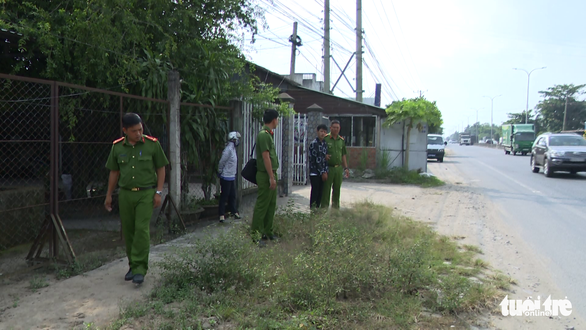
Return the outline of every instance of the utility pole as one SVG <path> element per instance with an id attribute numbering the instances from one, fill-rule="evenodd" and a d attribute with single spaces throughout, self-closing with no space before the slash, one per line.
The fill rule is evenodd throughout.
<path id="1" fill-rule="evenodd" d="M 564 114 L 563 127 L 562 131 L 565 131 L 566 129 L 566 119 L 567 113 L 568 99 L 568 95 L 566 92 L 566 98 L 565 103 Z"/>
<path id="2" fill-rule="evenodd" d="M 362 8 L 361 4 L 362 0 L 357 0 L 356 9 L 356 57 L 356 101 L 361 102 L 363 101 L 362 71 L 362 12 Z"/>
<path id="3" fill-rule="evenodd" d="M 324 46 L 323 44 L 324 50 L 324 93 L 331 93 L 330 84 L 331 86 L 330 79 L 330 61 L 331 63 L 330 54 L 330 0 L 325 0 L 324 3 Z"/>
<path id="4" fill-rule="evenodd" d="M 491 124 L 490 122 L 491 128 L 491 142 L 493 139 L 493 103 L 494 99 L 503 95 L 498 95 L 493 97 L 489 96 L 483 96 L 491 99 Z"/>
<path id="5" fill-rule="evenodd" d="M 419 95 L 420 98 L 423 97 L 423 93 L 427 91 L 426 89 L 426 91 L 418 90 L 414 92 L 417 93 L 418 91 Z"/>
<path id="6" fill-rule="evenodd" d="M 293 33 L 290 39 L 290 41 L 292 44 L 291 57 L 290 72 L 289 79 L 294 80 L 295 69 L 296 49 L 298 45 L 297 40 L 297 32 L 298 22 L 294 22 L 293 25 Z"/>

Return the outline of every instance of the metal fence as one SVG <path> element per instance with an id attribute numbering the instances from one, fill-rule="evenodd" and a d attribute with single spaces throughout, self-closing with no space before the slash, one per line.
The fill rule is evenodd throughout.
<path id="1" fill-rule="evenodd" d="M 70 261 L 78 254 L 123 246 L 117 204 L 117 191 L 113 197 L 113 212 L 108 212 L 103 208 L 109 172 L 105 165 L 114 140 L 122 136 L 121 115 L 127 112 L 137 112 L 143 117 L 145 133 L 158 138 L 166 154 L 169 155 L 168 101 L 148 98 L 57 82 L 0 74 L 0 173 L 0 254 L 7 250 L 28 251 L 28 255 L 14 254 L 15 258 L 1 258 L 0 273 L 9 273 L 22 266 L 24 257 L 30 261 L 42 261 L 55 258 L 62 258 Z M 182 111 L 187 107 L 202 109 L 208 106 L 195 104 L 182 104 Z M 186 164 L 189 176 L 199 172 L 192 165 Z M 192 191 L 197 191 L 198 178 L 194 178 Z M 223 108 L 228 119 L 229 110 Z"/>
<path id="2" fill-rule="evenodd" d="M 42 84 L 31 81 L 9 81 L 0 76 L 0 223 L 0 251 L 29 242 L 38 234 L 45 218 L 50 214 L 49 207 L 51 137 L 50 133 L 52 104 L 51 100 L 52 86 L 48 84 Z M 13 266 L 12 262 L 1 262 L 0 267 L 0 273 L 8 273 Z"/>
<path id="3" fill-rule="evenodd" d="M 243 103 L 243 130 L 242 134 L 243 154 L 242 167 L 252 158 L 256 158 L 255 150 L 256 138 L 263 125 L 261 121 L 255 118 L 253 114 L 254 106 L 250 103 Z M 274 138 L 277 156 L 280 164 L 282 165 L 283 133 L 282 127 L 280 124 L 274 131 Z M 257 186 L 246 180 L 242 180 L 243 190 Z M 276 177 L 281 178 L 281 170 L 282 166 L 279 166 Z"/>
<path id="4" fill-rule="evenodd" d="M 307 165 L 308 161 L 308 156 L 307 149 L 308 151 L 307 130 L 307 114 L 296 114 L 294 117 L 294 145 L 293 164 L 294 168 L 293 171 L 293 184 L 299 185 L 303 185 L 307 184 L 309 170 Z"/>

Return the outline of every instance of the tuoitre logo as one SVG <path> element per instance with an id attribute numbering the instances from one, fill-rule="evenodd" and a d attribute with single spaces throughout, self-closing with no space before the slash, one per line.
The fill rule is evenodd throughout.
<path id="1" fill-rule="evenodd" d="M 501 306 L 501 311 L 503 316 L 559 316 L 557 315 L 568 316 L 572 314 L 572 304 L 565 296 L 565 299 L 551 299 L 551 294 L 542 304 L 540 295 L 533 301 L 531 296 L 524 300 L 517 299 L 519 300 L 508 299 L 508 294 L 499 305 Z"/>

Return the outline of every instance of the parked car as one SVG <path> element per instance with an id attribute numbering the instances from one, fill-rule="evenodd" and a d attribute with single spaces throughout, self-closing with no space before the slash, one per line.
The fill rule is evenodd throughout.
<path id="1" fill-rule="evenodd" d="M 530 164 L 531 168 L 534 173 L 538 173 L 542 167 L 545 177 L 551 177 L 557 171 L 566 171 L 575 174 L 578 172 L 586 171 L 586 139 L 576 134 L 560 133 L 546 133 L 537 137 L 532 146 Z"/>
<path id="2" fill-rule="evenodd" d="M 436 160 L 442 163 L 445 155 L 445 145 L 448 143 L 444 143 L 442 136 L 437 134 L 427 134 L 427 159 L 438 159 Z"/>

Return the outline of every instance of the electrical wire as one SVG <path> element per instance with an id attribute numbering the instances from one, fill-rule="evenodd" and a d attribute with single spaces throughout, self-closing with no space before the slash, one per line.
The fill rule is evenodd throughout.
<path id="1" fill-rule="evenodd" d="M 396 19 L 396 21 L 399 27 L 399 30 L 403 38 L 403 40 L 406 40 L 396 9 L 394 5 L 393 0 L 388 0 L 391 5 L 393 9 L 394 15 Z M 413 64 L 413 69 L 415 73 L 415 76 L 419 82 L 420 86 L 422 82 L 417 71 L 417 66 L 414 64 L 412 55 L 411 54 L 410 50 L 407 44 L 406 45 L 407 53 L 411 62 L 412 66 Z M 384 17 L 389 17 L 384 6 L 381 1 L 381 7 L 382 5 L 385 14 Z"/>

